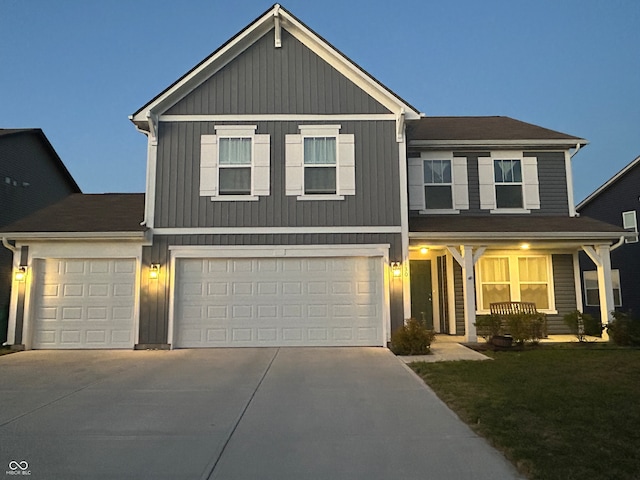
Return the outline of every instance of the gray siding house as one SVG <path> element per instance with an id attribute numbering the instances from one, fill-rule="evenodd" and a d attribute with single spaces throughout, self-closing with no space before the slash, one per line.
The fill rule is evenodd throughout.
<path id="1" fill-rule="evenodd" d="M 486 311 L 488 302 L 506 300 L 533 301 L 553 319 L 554 331 L 561 331 L 559 316 L 575 308 L 581 296 L 577 257 L 583 246 L 608 259 L 608 248 L 620 236 L 620 228 L 574 215 L 569 154 L 587 141 L 505 117 L 428 117 L 380 83 L 281 6 L 276 5 L 129 117 L 148 140 L 146 195 L 80 196 L 52 207 L 63 213 L 90 207 L 100 222 L 68 215 L 63 227 L 50 224 L 47 210 L 3 229 L 0 234 L 15 242 L 30 271 L 26 282 L 13 285 L 18 291 L 10 313 L 10 342 L 28 348 L 191 348 L 195 347 L 384 345 L 410 315 L 425 317 L 439 331 L 475 340 L 475 315 Z"/>
<path id="2" fill-rule="evenodd" d="M 80 189 L 68 171 L 41 129 L 0 129 L 0 229 L 24 217 L 73 193 L 79 193 Z M 6 340 L 6 332 L 11 290 L 13 253 L 7 248 L 0 246 L 0 344 Z"/>
<path id="3" fill-rule="evenodd" d="M 611 275 L 610 279 L 613 291 L 613 303 L 609 301 L 607 309 L 624 311 L 636 317 L 640 314 L 640 280 L 638 276 L 640 269 L 640 244 L 638 240 L 638 215 L 640 196 L 640 155 L 575 207 L 580 215 L 619 226 L 625 229 L 627 235 L 612 247 L 611 262 Z M 600 280 L 597 275 L 596 264 L 585 252 L 580 255 L 580 263 L 584 308 L 585 312 L 595 316 L 601 316 L 601 305 L 599 289 Z"/>

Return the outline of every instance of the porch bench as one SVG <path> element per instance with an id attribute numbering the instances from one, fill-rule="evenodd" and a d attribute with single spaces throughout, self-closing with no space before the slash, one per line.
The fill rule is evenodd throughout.
<path id="1" fill-rule="evenodd" d="M 508 302 L 498 302 L 490 304 L 490 313 L 499 317 L 502 331 L 507 334 L 516 333 L 514 332 L 509 332 L 509 316 L 523 314 L 537 316 L 541 323 L 532 325 L 531 339 L 547 338 L 547 321 L 546 314 L 538 312 L 534 302 L 520 302 L 510 301 Z"/>

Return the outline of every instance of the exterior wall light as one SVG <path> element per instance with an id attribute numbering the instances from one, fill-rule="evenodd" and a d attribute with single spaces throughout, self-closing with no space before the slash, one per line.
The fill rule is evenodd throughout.
<path id="1" fill-rule="evenodd" d="M 393 272 L 393 277 L 400 277 L 402 273 L 401 265 L 400 262 L 392 262 L 391 264 L 392 274 Z"/>
<path id="2" fill-rule="evenodd" d="M 25 281 L 27 272 L 27 267 L 25 266 L 19 266 L 16 270 L 14 274 L 14 279 L 19 282 L 21 282 Z"/>
<path id="3" fill-rule="evenodd" d="M 156 263 L 150 265 L 149 276 L 150 279 L 155 280 L 159 278 L 159 275 L 160 265 Z"/>

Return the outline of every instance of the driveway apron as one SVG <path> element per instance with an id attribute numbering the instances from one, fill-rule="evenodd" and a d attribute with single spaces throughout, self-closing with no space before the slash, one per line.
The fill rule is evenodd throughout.
<path id="1" fill-rule="evenodd" d="M 414 374 L 385 348 L 239 348 L 165 351 L 31 351 L 0 357 L 0 476 L 30 475 L 33 479 L 147 479 L 390 479 L 519 479 L 514 469 L 502 456 L 461 422 Z"/>

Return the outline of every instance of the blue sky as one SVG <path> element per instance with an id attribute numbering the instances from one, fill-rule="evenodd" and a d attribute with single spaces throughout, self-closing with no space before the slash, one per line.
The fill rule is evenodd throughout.
<path id="1" fill-rule="evenodd" d="M 504 115 L 588 139 L 591 143 L 573 159 L 576 202 L 582 199 L 640 154 L 640 0 L 423 0 L 390 1 L 366 0 L 289 0 L 281 4 L 380 81 L 427 115 Z M 181 2 L 158 0 L 115 0 L 100 2 L 93 0 L 0 0 L 0 128 L 41 127 L 85 193 L 145 191 L 146 141 L 127 117 L 269 8 L 274 2 L 257 0 L 186 0 Z"/>

